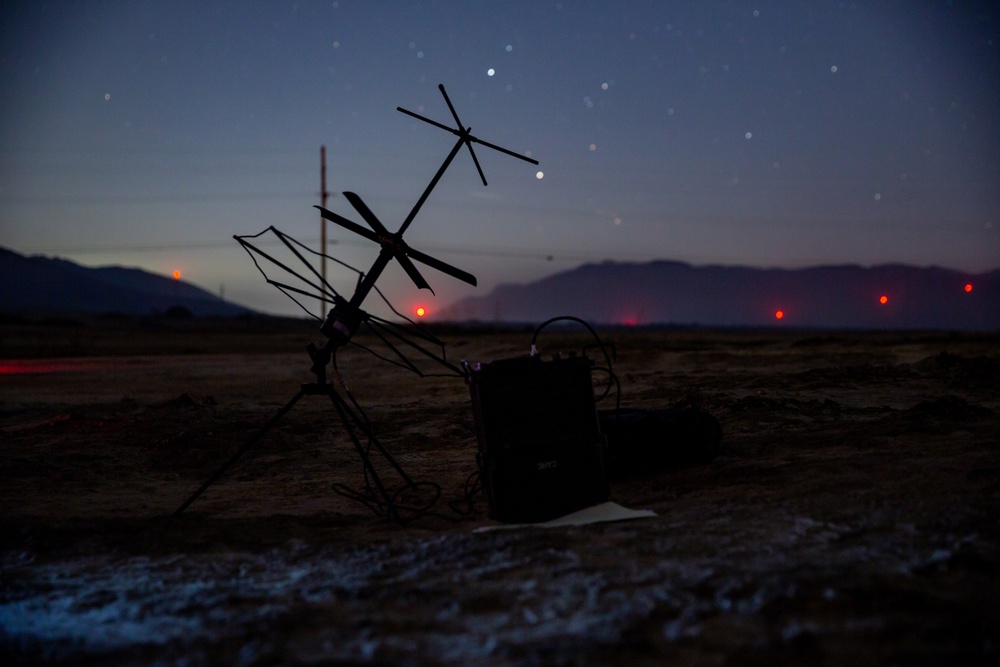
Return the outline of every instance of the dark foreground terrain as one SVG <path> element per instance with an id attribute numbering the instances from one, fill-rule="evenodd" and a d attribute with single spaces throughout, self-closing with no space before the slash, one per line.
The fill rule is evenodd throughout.
<path id="1" fill-rule="evenodd" d="M 1000 336 L 921 333 L 618 331 L 603 334 L 616 345 L 623 408 L 664 408 L 693 403 L 718 418 L 724 429 L 721 454 L 712 463 L 638 471 L 614 479 L 611 499 L 630 508 L 655 510 L 657 517 L 576 527 L 494 529 L 481 494 L 468 513 L 462 490 L 474 469 L 476 444 L 467 387 L 459 378 L 418 378 L 351 348 L 338 366 L 388 449 L 415 479 L 441 485 L 435 512 L 400 527 L 331 489 L 334 482 L 362 490 L 363 470 L 328 402 L 307 396 L 257 445 L 178 519 L 169 514 L 310 378 L 303 346 L 310 331 L 202 330 L 196 325 L 139 332 L 122 322 L 92 322 L 73 326 L 4 325 L 0 385 L 0 657 L 4 664 L 727 664 L 996 664 L 1000 649 Z M 488 361 L 527 352 L 530 332 L 455 332 L 445 334 L 452 360 Z M 575 332 L 542 335 L 541 352 L 578 349 L 589 340 Z"/>

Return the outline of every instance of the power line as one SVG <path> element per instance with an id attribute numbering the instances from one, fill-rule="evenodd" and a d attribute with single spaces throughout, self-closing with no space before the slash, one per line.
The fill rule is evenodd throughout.
<path id="1" fill-rule="evenodd" d="M 76 246 L 37 248 L 26 251 L 35 254 L 55 254 L 62 253 L 74 255 L 161 252 L 184 250 L 194 250 L 231 247 L 238 247 L 231 241 L 202 241 L 204 242 L 86 246 Z M 588 254 L 559 254 L 517 249 L 506 249 L 486 250 L 461 246 L 432 244 L 424 247 L 437 253 L 474 257 L 487 257 L 507 259 L 529 259 L 545 261 L 593 261 L 607 259 L 606 255 Z M 367 243 L 350 239 L 344 241 L 328 239 L 327 246 L 345 246 L 368 247 Z M 308 246 L 319 246 L 319 238 L 306 238 L 301 241 Z M 261 241 L 258 245 L 280 245 L 279 241 Z"/>
<path id="2" fill-rule="evenodd" d="M 113 203 L 197 202 L 202 201 L 232 201 L 278 199 L 297 199 L 314 197 L 315 193 L 309 191 L 285 192 L 223 193 L 205 193 L 178 195 L 174 194 L 139 195 L 106 195 L 96 196 L 92 195 L 72 196 L 26 196 L 0 197 L 0 204 L 26 205 L 37 204 L 58 204 L 77 205 Z"/>

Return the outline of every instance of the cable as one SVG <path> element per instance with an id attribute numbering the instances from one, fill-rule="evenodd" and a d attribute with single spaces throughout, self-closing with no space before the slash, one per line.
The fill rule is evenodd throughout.
<path id="1" fill-rule="evenodd" d="M 535 356 L 537 352 L 536 344 L 538 336 L 544 328 L 558 321 L 572 321 L 583 325 L 595 339 L 595 344 L 583 347 L 583 354 L 591 347 L 599 348 L 606 361 L 606 367 L 595 366 L 592 372 L 606 372 L 608 376 L 608 382 L 603 393 L 594 400 L 596 404 L 607 397 L 613 386 L 616 390 L 616 409 L 620 408 L 621 388 L 619 379 L 613 370 L 612 358 L 616 356 L 615 348 L 611 343 L 612 355 L 607 354 L 609 345 L 605 344 L 592 326 L 584 320 L 575 316 L 564 315 L 551 318 L 538 326 L 535 330 L 531 339 L 530 352 L 531 356 Z"/>
<path id="2" fill-rule="evenodd" d="M 366 412 L 347 385 L 337 366 L 336 355 L 331 358 L 335 378 L 362 421 L 363 431 L 367 438 L 363 457 L 369 464 L 363 465 L 364 491 L 359 491 L 341 483 L 335 483 L 331 485 L 332 490 L 342 496 L 365 505 L 377 515 L 391 517 L 403 526 L 427 516 L 435 516 L 453 521 L 452 517 L 431 511 L 441 498 L 442 490 L 439 484 L 429 481 L 414 481 L 401 472 L 406 483 L 387 494 L 384 501 L 373 487 L 373 481 L 369 472 L 371 449 L 374 444 L 374 436 L 371 422 Z M 431 490 L 423 504 L 416 505 L 403 501 L 406 494 L 420 489 Z M 469 499 L 470 513 L 473 502 Z M 469 498 L 468 490 L 465 497 Z M 468 479 L 465 486 L 468 489 Z"/>

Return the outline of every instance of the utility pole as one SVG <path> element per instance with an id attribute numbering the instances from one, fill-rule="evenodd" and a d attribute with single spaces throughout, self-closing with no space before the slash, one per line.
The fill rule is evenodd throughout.
<path id="1" fill-rule="evenodd" d="M 319 316 L 321 320 L 326 317 L 327 300 L 326 262 L 327 243 L 326 224 L 326 219 L 321 216 L 321 266 L 322 286 L 321 284 L 323 298 L 320 305 L 320 311 Z M 326 187 L 326 156 L 325 145 L 321 145 L 321 206 L 326 209 L 328 193 Z"/>

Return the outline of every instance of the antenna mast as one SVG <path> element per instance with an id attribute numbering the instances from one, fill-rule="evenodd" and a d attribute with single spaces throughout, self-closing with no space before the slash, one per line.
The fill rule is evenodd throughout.
<path id="1" fill-rule="evenodd" d="M 327 242 L 326 223 L 326 219 L 321 216 L 321 244 L 320 253 L 321 257 L 322 297 L 320 304 L 320 317 L 322 318 L 325 314 L 328 302 L 327 298 L 326 263 Z M 328 193 L 326 186 L 326 156 L 325 145 L 321 145 L 321 188 L 320 192 L 321 198 L 321 207 L 326 208 Z"/>

